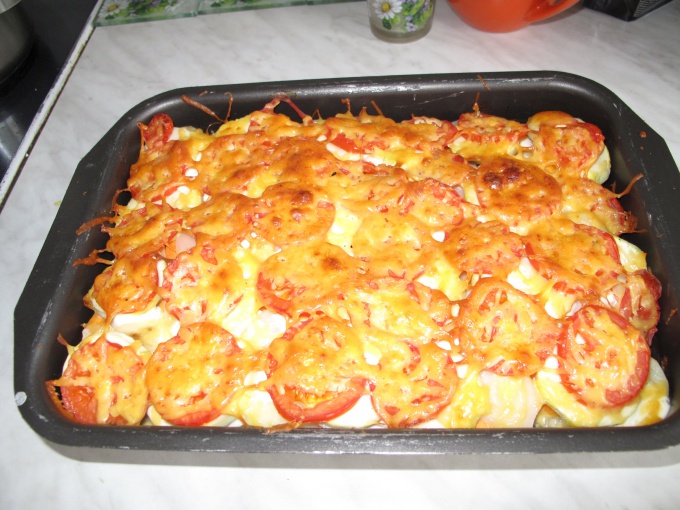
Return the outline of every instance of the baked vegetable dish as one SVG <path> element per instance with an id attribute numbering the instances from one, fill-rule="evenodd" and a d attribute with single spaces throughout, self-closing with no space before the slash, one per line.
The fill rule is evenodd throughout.
<path id="1" fill-rule="evenodd" d="M 620 193 L 604 187 L 611 164 L 600 128 L 562 112 L 543 111 L 522 122 L 483 114 L 476 108 L 453 122 L 424 116 L 397 123 L 376 111 L 347 112 L 325 119 L 303 113 L 286 97 L 278 97 L 259 110 L 206 132 L 192 127 L 178 127 L 163 113 L 140 125 L 141 149 L 126 186 L 115 199 L 111 216 L 94 219 L 82 229 L 100 227 L 109 235 L 106 246 L 78 263 L 106 265 L 83 300 L 93 313 L 75 347 L 62 339 L 69 352 L 61 377 L 46 383 L 52 397 L 63 413 L 79 423 L 116 425 L 247 426 L 276 430 L 304 426 L 355 428 L 584 427 L 651 424 L 664 418 L 669 411 L 668 382 L 650 350 L 659 317 L 660 282 L 648 270 L 645 253 L 621 237 L 636 230 L 636 219 L 618 203 L 635 181 Z M 275 111 L 282 101 L 296 109 L 299 121 Z"/>

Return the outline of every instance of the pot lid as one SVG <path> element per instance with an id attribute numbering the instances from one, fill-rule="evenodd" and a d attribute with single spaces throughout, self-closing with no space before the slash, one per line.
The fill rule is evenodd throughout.
<path id="1" fill-rule="evenodd" d="M 0 0 L 0 13 L 7 11 L 13 7 L 21 1 L 22 0 Z"/>

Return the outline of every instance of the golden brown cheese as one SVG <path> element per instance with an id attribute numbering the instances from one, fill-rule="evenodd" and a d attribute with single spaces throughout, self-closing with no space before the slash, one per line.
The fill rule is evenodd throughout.
<path id="1" fill-rule="evenodd" d="M 455 123 L 421 116 L 402 122 L 362 112 L 315 120 L 303 114 L 300 123 L 274 111 L 278 98 L 258 112 L 223 124 L 213 135 L 191 128 L 175 128 L 170 118 L 162 114 L 141 125 L 142 147 L 128 179 L 129 203 L 114 206 L 114 219 L 103 227 L 113 261 L 96 279 L 84 303 L 96 312 L 68 357 L 62 377 L 48 384 L 68 415 L 79 422 L 117 424 L 297 426 L 304 424 L 349 427 L 498 427 L 632 425 L 662 420 L 668 408 L 668 385 L 649 348 L 659 317 L 660 284 L 647 268 L 644 253 L 618 236 L 635 230 L 635 219 L 621 208 L 617 195 L 594 182 L 609 170 L 600 129 L 560 112 L 540 112 L 524 123 L 478 113 L 463 114 Z"/>

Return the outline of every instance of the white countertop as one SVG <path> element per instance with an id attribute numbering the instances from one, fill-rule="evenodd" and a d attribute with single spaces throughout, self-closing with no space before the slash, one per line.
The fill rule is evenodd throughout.
<path id="1" fill-rule="evenodd" d="M 677 163 L 680 159 L 680 4 L 676 1 L 631 24 L 578 6 L 556 19 L 511 34 L 484 34 L 462 24 L 444 1 L 439 1 L 431 33 L 423 40 L 405 45 L 390 45 L 372 37 L 364 2 L 260 10 L 96 28 L 74 66 L 0 215 L 0 365 L 0 508 L 185 508 L 363 508 L 367 507 L 513 509 L 649 508 L 672 509 L 680 505 L 680 448 L 640 453 L 418 457 L 257 455 L 240 454 L 164 454 L 68 448 L 47 444 L 24 423 L 15 404 L 12 374 L 13 310 L 78 162 L 127 109 L 158 93 L 184 86 L 375 75 L 536 70 L 555 70 L 578 74 L 596 81 L 613 91 L 665 139 Z"/>

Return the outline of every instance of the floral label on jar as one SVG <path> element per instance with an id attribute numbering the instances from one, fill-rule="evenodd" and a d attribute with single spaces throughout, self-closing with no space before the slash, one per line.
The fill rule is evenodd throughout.
<path id="1" fill-rule="evenodd" d="M 417 32 L 425 28 L 429 29 L 434 9 L 435 0 L 368 0 L 371 17 L 372 26 L 378 25 L 384 30 L 397 34 L 404 34 Z"/>

